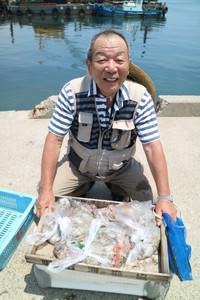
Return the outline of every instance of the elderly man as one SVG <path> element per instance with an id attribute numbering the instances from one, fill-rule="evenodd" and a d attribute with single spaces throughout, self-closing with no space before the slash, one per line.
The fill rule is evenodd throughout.
<path id="1" fill-rule="evenodd" d="M 108 30 L 98 34 L 92 39 L 87 59 L 88 72 L 86 76 L 72 80 L 63 87 L 59 95 L 55 110 L 51 119 L 43 152 L 39 195 L 37 203 L 37 213 L 40 217 L 45 210 L 52 211 L 54 204 L 55 196 L 73 195 L 80 196 L 86 193 L 95 181 L 102 180 L 109 186 L 114 194 L 118 193 L 125 197 L 127 196 L 140 201 L 152 199 L 152 192 L 141 166 L 133 157 L 137 135 L 141 142 L 157 188 L 158 195 L 155 210 L 158 216 L 157 224 L 163 212 L 168 212 L 172 218 L 176 219 L 176 210 L 173 204 L 169 186 L 167 167 L 159 134 L 153 101 L 145 87 L 127 79 L 129 71 L 129 48 L 124 36 L 117 32 Z M 57 163 L 63 139 L 68 132 L 69 134 L 67 158 L 59 167 Z"/>

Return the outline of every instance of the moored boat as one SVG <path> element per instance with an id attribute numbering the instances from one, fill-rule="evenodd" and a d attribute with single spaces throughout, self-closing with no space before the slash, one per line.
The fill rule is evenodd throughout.
<path id="1" fill-rule="evenodd" d="M 147 1 L 141 0 L 125 0 L 123 1 L 115 1 L 111 3 L 94 3 L 93 10 L 96 13 L 100 15 L 114 15 L 135 16 L 165 16 L 165 13 L 166 15 L 168 9 L 165 2 L 164 3 L 156 1 L 146 0 Z"/>
<path id="2" fill-rule="evenodd" d="M 51 15 L 55 16 L 62 15 L 92 15 L 93 11 L 93 4 L 89 3 L 73 3 L 69 2 L 65 3 L 56 3 L 57 2 L 64 2 L 64 0 L 55 0 L 55 3 L 54 3 L 46 2 L 35 2 L 34 1 L 30 2 L 26 2 L 23 0 L 18 0 L 17 4 L 13 2 L 13 3 L 9 5 L 9 11 L 11 14 L 20 16 L 25 15 L 41 15 L 39 16 Z"/>

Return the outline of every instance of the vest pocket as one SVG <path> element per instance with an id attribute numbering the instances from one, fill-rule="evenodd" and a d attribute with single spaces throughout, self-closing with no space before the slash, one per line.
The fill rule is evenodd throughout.
<path id="1" fill-rule="evenodd" d="M 134 128 L 134 124 L 132 119 L 130 120 L 122 120 L 114 121 L 112 127 L 111 146 L 114 149 L 121 150 L 126 148 L 130 146 L 131 142 L 131 133 Z"/>
<path id="2" fill-rule="evenodd" d="M 79 111 L 78 120 L 78 124 L 79 122 L 78 129 L 78 133 L 77 137 L 79 141 L 85 142 L 89 142 L 91 134 L 93 119 L 93 115 L 92 113 L 80 112 Z"/>

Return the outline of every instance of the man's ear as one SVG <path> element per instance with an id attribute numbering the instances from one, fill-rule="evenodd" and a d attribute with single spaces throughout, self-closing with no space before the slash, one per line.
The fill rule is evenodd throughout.
<path id="1" fill-rule="evenodd" d="M 88 72 L 91 76 L 92 70 L 91 61 L 87 59 L 86 61 Z"/>

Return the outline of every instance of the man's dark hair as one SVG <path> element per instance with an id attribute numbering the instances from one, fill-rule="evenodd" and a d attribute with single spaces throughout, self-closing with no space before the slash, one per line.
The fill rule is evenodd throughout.
<path id="1" fill-rule="evenodd" d="M 92 40 L 91 38 L 90 46 L 87 53 L 87 61 L 91 61 L 92 59 L 94 45 L 96 41 L 99 37 L 103 35 L 105 36 L 109 36 L 116 35 L 120 37 L 125 43 L 127 47 L 127 48 L 129 52 L 129 47 L 125 37 L 124 36 L 124 35 L 116 31 L 111 29 L 107 29 L 107 30 L 102 31 L 93 36 Z"/>

